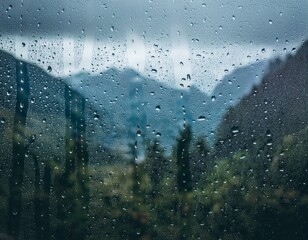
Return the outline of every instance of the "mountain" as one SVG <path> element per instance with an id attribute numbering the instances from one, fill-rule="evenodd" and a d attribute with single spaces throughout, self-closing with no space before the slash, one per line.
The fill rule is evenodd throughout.
<path id="1" fill-rule="evenodd" d="M 30 97 L 27 121 L 26 126 L 26 138 L 30 139 L 31 135 L 35 137 L 35 142 L 31 147 L 38 157 L 45 160 L 56 158 L 62 159 L 65 154 L 65 138 L 64 140 L 66 122 L 65 115 L 65 103 L 64 92 L 66 84 L 63 79 L 54 77 L 35 65 L 27 63 L 30 82 Z M 5 134 L 0 139 L 0 156 L 1 161 L 0 168 L 9 170 L 10 166 L 12 150 L 12 131 L 16 100 L 16 59 L 8 53 L 0 52 L 0 132 Z M 110 136 L 105 126 L 107 119 L 96 117 L 100 114 L 105 115 L 104 110 L 98 107 L 89 100 L 86 104 L 87 128 L 87 137 L 92 163 L 103 160 L 107 162 L 114 158 L 105 144 Z"/>
<path id="2" fill-rule="evenodd" d="M 210 133 L 214 131 L 227 108 L 231 105 L 236 103 L 243 95 L 248 93 L 254 85 L 259 83 L 259 79 L 265 71 L 267 64 L 265 61 L 240 68 L 224 78 L 212 92 L 218 96 L 212 98 L 193 86 L 188 90 L 173 89 L 155 80 L 146 77 L 131 69 L 127 69 L 122 71 L 112 68 L 102 73 L 98 76 L 90 76 L 86 74 L 80 74 L 64 80 L 77 90 L 82 92 L 87 98 L 95 104 L 100 104 L 106 114 L 103 118 L 108 119 L 106 128 L 110 130 L 111 137 L 108 139 L 108 143 L 122 145 L 116 141 L 127 138 L 130 142 L 136 139 L 151 138 L 159 135 L 163 145 L 169 150 L 174 142 L 179 130 L 178 126 L 184 120 L 191 123 L 194 132 L 200 134 L 210 137 Z"/>
<path id="3" fill-rule="evenodd" d="M 28 135 L 35 134 L 38 139 L 37 144 L 41 150 L 40 154 L 45 155 L 49 151 L 58 155 L 64 154 L 64 132 L 65 126 L 64 107 L 64 89 L 66 83 L 81 93 L 87 99 L 87 124 L 88 134 L 87 138 L 92 149 L 92 155 L 93 159 L 99 159 L 106 148 L 127 151 L 128 145 L 136 142 L 141 149 L 146 141 L 158 137 L 168 152 L 174 144 L 179 130 L 179 125 L 184 121 L 191 123 L 195 135 L 204 135 L 208 137 L 215 129 L 224 113 L 229 106 L 234 104 L 254 86 L 259 81 L 257 75 L 262 76 L 268 63 L 262 61 L 251 65 L 240 68 L 224 78 L 213 91 L 215 97 L 211 97 L 193 86 L 188 89 L 174 89 L 162 83 L 146 77 L 131 69 L 120 70 L 111 68 L 96 76 L 86 73 L 82 73 L 63 79 L 53 77 L 38 67 L 32 64 L 28 64 L 31 91 L 30 91 L 31 99 L 27 123 Z M 1 140 L 0 144 L 2 153 L 6 152 L 5 156 L 9 156 L 10 143 L 9 132 L 12 126 L 16 95 L 15 90 L 15 58 L 8 54 L 0 51 L 0 118 L 4 119 L 0 125 L 0 130 L 8 132 L 7 137 Z"/>
<path id="4" fill-rule="evenodd" d="M 245 95 L 249 94 L 253 86 L 260 84 L 263 76 L 267 69 L 268 63 L 267 61 L 257 61 L 250 65 L 242 67 L 236 69 L 231 73 L 225 76 L 216 87 L 211 94 L 216 97 L 216 104 L 220 104 L 219 101 L 223 102 L 224 104 L 228 104 L 229 101 L 231 105 L 234 105 Z"/>
<path id="5" fill-rule="evenodd" d="M 122 71 L 112 68 L 102 73 L 98 76 L 90 76 L 87 74 L 80 74 L 64 80 L 64 81 L 78 91 L 81 91 L 87 99 L 95 105 L 98 110 L 97 115 L 105 121 L 105 127 L 108 132 L 108 138 L 104 140 L 104 143 L 119 147 L 127 146 L 127 142 L 145 141 L 145 138 L 149 139 L 159 137 L 164 145 L 169 149 L 174 143 L 179 127 L 180 122 L 184 120 L 191 122 L 195 119 L 199 117 L 199 107 L 204 102 L 209 102 L 209 97 L 195 87 L 191 87 L 190 90 L 181 90 L 171 88 L 155 80 L 145 77 L 133 70 L 129 69 Z"/>
<path id="6" fill-rule="evenodd" d="M 236 106 L 230 108 L 224 117 L 218 129 L 216 139 L 216 150 L 217 156 L 227 156 L 237 151 L 245 150 L 252 151 L 261 151 L 268 146 L 273 146 L 285 136 L 299 132 L 307 127 L 308 120 L 308 40 L 302 44 L 294 56 L 290 55 L 284 62 L 278 59 L 271 64 L 270 70 L 264 77 L 260 85 L 253 88 L 252 92 L 241 100 Z"/>
<path id="7" fill-rule="evenodd" d="M 214 133 L 224 114 L 228 108 L 235 105 L 239 102 L 242 97 L 249 94 L 253 87 L 259 84 L 262 78 L 267 71 L 268 67 L 268 61 L 258 61 L 253 64 L 241 67 L 236 69 L 232 72 L 224 77 L 220 82 L 215 88 L 212 93 L 211 97 L 211 101 L 205 103 L 204 109 L 208 112 L 207 121 L 208 127 L 205 131 L 206 135 L 209 136 L 210 142 L 214 141 Z"/>

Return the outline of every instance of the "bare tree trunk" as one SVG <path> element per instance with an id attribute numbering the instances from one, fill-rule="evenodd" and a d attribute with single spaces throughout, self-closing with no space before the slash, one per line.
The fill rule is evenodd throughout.
<path id="1" fill-rule="evenodd" d="M 77 221 L 75 234 L 74 239 L 78 240 L 82 240 L 86 238 L 88 226 L 88 219 L 89 197 L 89 185 L 88 162 L 88 156 L 87 143 L 85 137 L 86 132 L 85 113 L 85 98 L 78 93 L 74 92 L 75 98 L 76 120 L 75 124 L 76 132 L 76 157 L 75 161 L 76 165 L 76 202 L 77 202 L 75 211 L 77 216 Z"/>
<path id="2" fill-rule="evenodd" d="M 8 214 L 8 233 L 18 239 L 20 228 L 20 224 L 22 209 L 22 187 L 24 176 L 24 163 L 26 150 L 25 135 L 25 127 L 27 115 L 29 98 L 29 93 L 30 89 L 29 84 L 29 79 L 27 67 L 27 64 L 21 61 L 16 61 L 16 76 L 17 92 L 15 113 L 14 120 L 13 132 L 12 141 L 13 146 L 12 159 L 12 171 L 10 179 L 9 188 L 9 196 L 8 203 L 9 207 Z"/>
<path id="3" fill-rule="evenodd" d="M 65 135 L 66 153 L 65 170 L 62 177 L 58 176 L 59 185 L 58 186 L 58 212 L 57 214 L 59 222 L 57 230 L 57 237 L 63 239 L 67 239 L 84 240 L 87 234 L 88 223 L 89 193 L 88 162 L 88 155 L 87 144 L 85 138 L 86 129 L 85 118 L 85 99 L 81 94 L 73 90 L 69 86 L 65 86 L 65 103 L 66 131 Z"/>

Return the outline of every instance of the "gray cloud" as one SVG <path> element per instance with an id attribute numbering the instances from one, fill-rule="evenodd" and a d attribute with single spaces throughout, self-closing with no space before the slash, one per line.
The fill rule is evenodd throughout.
<path id="1" fill-rule="evenodd" d="M 32 0 L 26 0 L 22 2 L 2 0 L 0 11 L 0 34 L 22 33 L 24 35 L 36 36 L 52 34 L 69 35 L 80 37 L 91 34 L 100 39 L 120 39 L 131 31 L 152 41 L 159 40 L 170 37 L 171 30 L 179 30 L 181 35 L 189 40 L 198 39 L 200 43 L 208 44 L 213 43 L 245 43 L 270 44 L 276 42 L 276 38 L 283 43 L 287 41 L 298 41 L 308 37 L 308 1 L 304 0 L 299 1 L 279 0 L 269 1 L 265 0 L 239 1 L 180 1 L 152 0 L 148 1 L 140 0 L 125 1 L 117 0 L 100 1 L 96 0 L 81 1 L 59 0 L 46 0 L 39 3 Z"/>

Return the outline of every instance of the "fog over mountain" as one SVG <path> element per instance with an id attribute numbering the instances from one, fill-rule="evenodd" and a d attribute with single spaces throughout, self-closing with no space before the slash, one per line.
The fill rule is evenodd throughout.
<path id="1" fill-rule="evenodd" d="M 89 132 L 93 131 L 96 134 L 88 136 L 97 144 L 112 148 L 125 150 L 130 142 L 138 141 L 140 146 L 144 145 L 148 140 L 158 137 L 164 146 L 169 150 L 174 143 L 181 124 L 185 121 L 191 124 L 196 134 L 206 136 L 211 142 L 215 130 L 223 114 L 229 106 L 234 105 L 241 97 L 249 92 L 254 85 L 258 84 L 261 78 L 266 71 L 267 62 L 261 62 L 240 68 L 225 77 L 215 89 L 211 97 L 193 86 L 189 88 L 182 87 L 182 89 L 174 88 L 147 77 L 131 69 L 120 70 L 115 68 L 111 68 L 97 76 L 93 76 L 87 73 L 82 73 L 63 79 L 55 78 L 45 72 L 37 66 L 29 65 L 29 71 L 31 90 L 33 102 L 30 106 L 30 111 L 34 114 L 33 118 L 45 112 L 44 116 L 43 125 L 47 122 L 50 129 L 57 130 L 53 122 L 64 122 L 64 113 L 61 107 L 64 103 L 64 84 L 68 84 L 83 95 L 87 100 L 87 121 Z M 12 112 L 14 108 L 14 91 L 15 61 L 13 57 L 1 51 L 1 71 L 3 80 L 1 84 L 2 108 Z M 42 126 L 38 125 L 37 134 Z M 7 102 L 7 96 L 12 100 Z M 61 132 L 57 132 L 60 138 Z"/>

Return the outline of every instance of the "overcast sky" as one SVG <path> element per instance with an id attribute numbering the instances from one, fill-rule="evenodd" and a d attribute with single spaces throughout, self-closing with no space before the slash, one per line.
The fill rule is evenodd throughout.
<path id="1" fill-rule="evenodd" d="M 174 75 L 177 82 L 188 74 L 192 76 L 194 82 L 203 84 L 204 90 L 210 90 L 217 83 L 216 79 L 223 76 L 227 70 L 256 61 L 269 58 L 274 55 L 281 55 L 286 51 L 290 51 L 308 37 L 308 0 L 274 0 L 211 1 L 201 0 L 89 0 L 76 1 L 68 0 L 45 0 L 40 2 L 32 0 L 16 1 L 2 0 L 0 8 L 0 48 L 11 51 L 18 55 L 22 50 L 19 45 L 23 42 L 28 42 L 26 49 L 30 55 L 31 41 L 37 40 L 32 47 L 42 49 L 39 45 L 43 40 L 49 42 L 64 39 L 62 46 L 64 50 L 62 56 L 64 64 L 53 65 L 53 74 L 63 75 L 74 72 L 81 68 L 95 72 L 104 70 L 107 65 L 112 65 L 120 67 L 130 66 L 148 75 L 168 81 Z M 93 70 L 93 61 L 103 55 L 104 59 L 99 59 L 102 65 Z M 51 50 L 47 48 L 41 50 L 42 58 Z M 15 48 L 10 46 L 9 38 L 15 38 Z M 45 65 L 53 63 L 46 59 Z M 35 63 L 36 58 L 29 56 Z M 107 57 L 109 61 L 102 63 Z M 157 72 L 151 70 L 156 68 Z"/>

